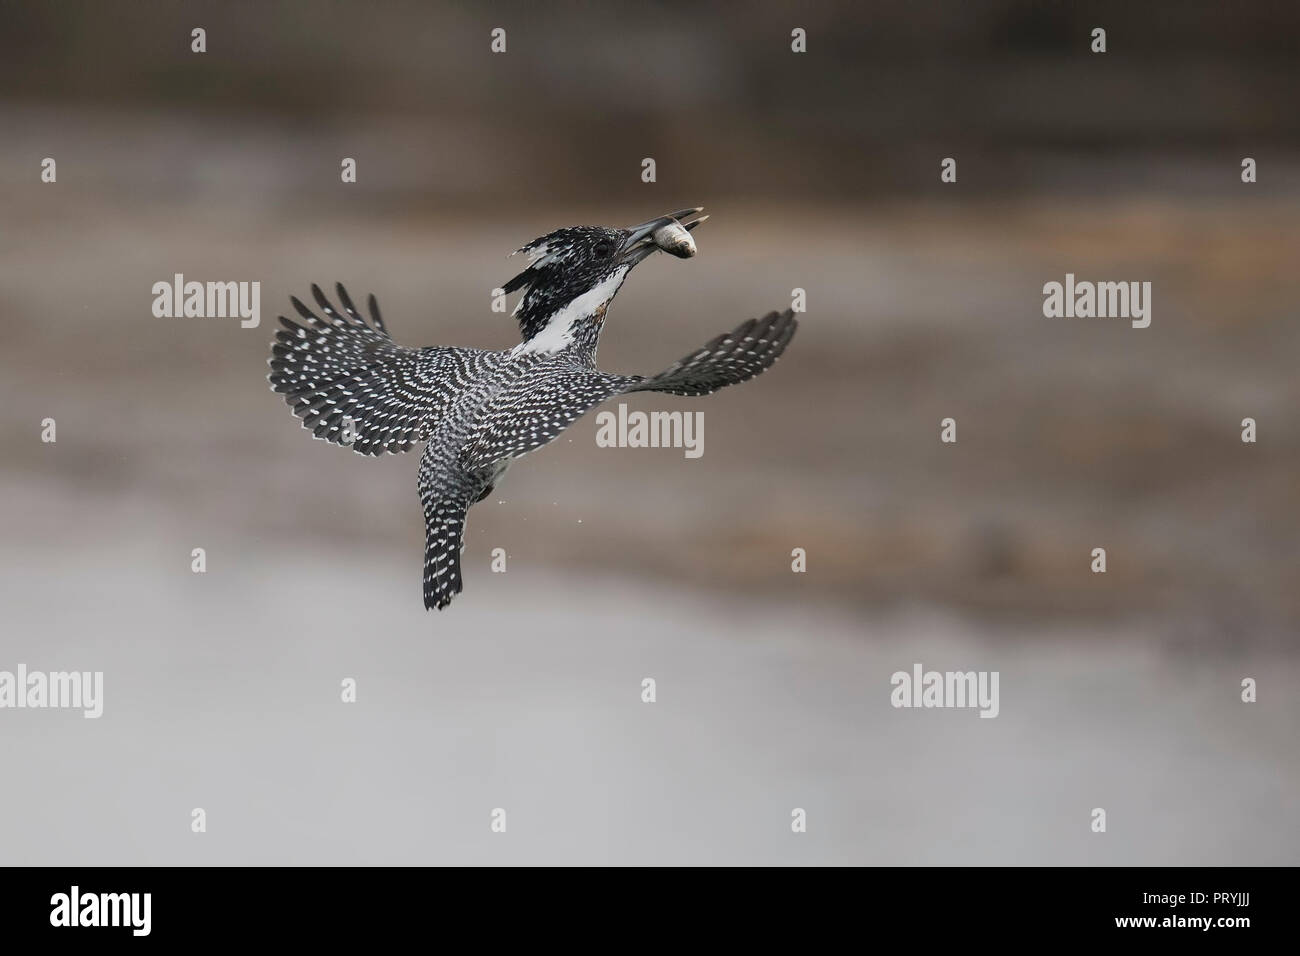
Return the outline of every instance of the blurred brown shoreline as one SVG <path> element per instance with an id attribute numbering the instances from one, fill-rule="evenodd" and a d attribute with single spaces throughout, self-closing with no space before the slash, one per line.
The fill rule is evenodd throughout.
<path id="1" fill-rule="evenodd" d="M 721 204 L 699 237 L 701 256 L 685 264 L 658 257 L 635 274 L 612 310 L 600 357 L 609 368 L 643 372 L 666 364 L 728 324 L 786 301 L 795 285 L 809 290 L 797 349 L 751 388 L 696 401 L 631 399 L 631 407 L 697 408 L 707 416 L 705 455 L 691 462 L 673 450 L 597 449 L 590 415 L 556 444 L 516 465 L 499 491 L 510 507 L 477 508 L 470 518 L 471 561 L 478 533 L 519 538 L 545 563 L 595 569 L 616 565 L 683 584 L 741 592 L 790 592 L 870 607 L 933 601 L 981 613 L 1058 617 L 1139 614 L 1232 621 L 1249 636 L 1270 643 L 1300 622 L 1300 599 L 1290 583 L 1300 519 L 1294 476 L 1300 469 L 1292 310 L 1300 285 L 1287 266 L 1300 251 L 1300 202 L 1275 197 L 1270 203 L 1170 200 L 968 202 L 951 208 L 902 201 L 843 208 Z M 13 414 L 5 421 L 6 471 L 16 479 L 146 496 L 175 522 L 190 513 L 227 528 L 400 548 L 418 529 L 413 457 L 368 462 L 312 441 L 264 385 L 265 353 L 277 313 L 312 283 L 345 280 L 356 295 L 375 291 L 399 342 L 508 348 L 516 337 L 508 317 L 487 310 L 488 291 L 510 275 L 507 253 L 564 212 L 529 208 L 511 218 L 362 214 L 326 200 L 317 211 L 213 207 L 93 198 L 60 185 L 57 193 L 22 194 L 16 204 L 29 225 L 9 237 L 1 340 Z M 1154 280 L 1153 326 L 1137 331 L 1122 321 L 1043 319 L 1041 285 L 1065 275 Z M 149 287 L 177 270 L 199 279 L 262 281 L 262 327 L 240 330 L 237 320 L 153 318 Z M 57 448 L 28 441 L 31 425 L 52 414 L 61 422 Z M 1092 547 L 1106 546 L 1113 566 L 1105 577 L 1082 573 Z M 792 584 L 788 554 L 804 546 L 815 572 Z M 630 220 L 659 207 L 616 203 L 599 219 Z M 939 421 L 951 415 L 960 423 L 956 446 L 938 442 Z M 1241 444 L 1239 422 L 1248 415 L 1259 421 L 1260 443 Z"/>

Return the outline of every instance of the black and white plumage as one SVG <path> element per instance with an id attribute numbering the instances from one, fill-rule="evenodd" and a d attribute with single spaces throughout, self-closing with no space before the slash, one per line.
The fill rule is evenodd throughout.
<path id="1" fill-rule="evenodd" d="M 490 493 L 512 459 L 548 443 L 592 407 L 616 395 L 642 390 L 696 397 L 750 379 L 775 363 L 798 327 L 790 310 L 750 320 L 719 336 L 654 377 L 622 376 L 595 368 L 595 354 L 606 311 L 632 267 L 659 249 L 684 257 L 695 254 L 689 232 L 704 221 L 696 207 L 629 228 L 575 227 L 558 230 L 521 248 L 531 263 L 503 287 L 505 293 L 524 290 L 515 312 L 524 341 L 505 351 L 434 347 L 410 350 L 390 338 L 373 295 L 368 300 L 368 322 L 340 284 L 336 288 L 341 311 L 313 284 L 312 293 L 320 314 L 292 297 L 298 319 L 283 318 L 272 347 L 270 382 L 314 436 L 368 455 L 403 452 L 424 441 L 417 483 L 427 525 L 423 588 L 425 608 L 444 608 L 462 588 L 460 561 L 467 510 Z"/>

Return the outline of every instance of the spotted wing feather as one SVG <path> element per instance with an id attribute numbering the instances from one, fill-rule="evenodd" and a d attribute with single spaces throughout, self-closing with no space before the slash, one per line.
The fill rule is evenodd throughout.
<path id="1" fill-rule="evenodd" d="M 374 296 L 369 297 L 370 322 L 365 321 L 341 284 L 336 287 L 342 310 L 338 312 L 316 285 L 311 288 L 322 318 L 296 298 L 291 298 L 299 319 L 281 318 L 269 364 L 272 389 L 283 394 L 292 411 L 315 436 L 367 455 L 402 452 L 427 439 L 455 396 L 463 370 L 480 350 L 449 348 L 410 349 L 396 344 L 387 333 Z"/>
<path id="2" fill-rule="evenodd" d="M 798 326 L 791 310 L 749 320 L 728 333 L 724 333 L 654 377 L 614 375 L 581 365 L 564 356 L 519 381 L 517 397 L 507 401 L 483 423 L 462 461 L 470 471 L 488 468 L 495 462 L 525 454 L 553 440 L 580 416 L 609 397 L 635 391 L 657 391 L 684 396 L 707 395 L 720 388 L 747 381 L 770 367 L 787 347 Z"/>
<path id="3" fill-rule="evenodd" d="M 750 319 L 732 331 L 719 336 L 659 374 L 633 383 L 626 391 L 656 391 L 685 396 L 707 395 L 720 388 L 749 380 L 773 365 L 794 336 L 798 323 L 790 309 L 782 313 L 772 312 L 759 319 Z"/>
<path id="4" fill-rule="evenodd" d="M 467 471 L 476 472 L 491 468 L 495 463 L 527 453 L 551 441 L 588 410 L 607 399 L 626 390 L 635 378 L 606 373 L 584 366 L 561 354 L 522 377 L 494 410 L 483 421 L 460 459 Z"/>

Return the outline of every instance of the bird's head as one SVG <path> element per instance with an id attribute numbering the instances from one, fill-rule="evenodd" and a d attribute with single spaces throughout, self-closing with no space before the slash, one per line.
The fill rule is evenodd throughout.
<path id="1" fill-rule="evenodd" d="M 514 312 L 524 339 L 523 349 L 549 352 L 572 346 L 594 351 L 605 311 L 631 269 L 658 250 L 683 258 L 695 255 L 695 247 L 689 232 L 709 217 L 698 215 L 702 208 L 684 209 L 625 229 L 594 226 L 566 227 L 532 241 L 516 252 L 528 256 L 531 264 L 501 288 L 508 294 L 520 289 L 525 290 Z"/>

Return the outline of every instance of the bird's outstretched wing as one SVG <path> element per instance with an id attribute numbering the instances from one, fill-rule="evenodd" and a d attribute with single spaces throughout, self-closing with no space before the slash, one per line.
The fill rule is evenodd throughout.
<path id="1" fill-rule="evenodd" d="M 791 309 L 782 313 L 772 312 L 759 319 L 750 319 L 732 331 L 718 336 L 705 345 L 653 377 L 639 380 L 625 391 L 657 391 L 686 396 L 706 395 L 720 388 L 749 380 L 770 367 L 782 353 L 794 335 L 798 324 Z"/>
<path id="2" fill-rule="evenodd" d="M 468 471 L 485 469 L 499 461 L 525 454 L 553 440 L 570 424 L 594 406 L 616 395 L 636 391 L 658 391 L 685 396 L 705 395 L 725 386 L 747 381 L 771 366 L 792 339 L 798 324 L 791 311 L 771 313 L 760 319 L 751 319 L 729 332 L 721 335 L 653 377 L 615 375 L 586 367 L 562 355 L 519 382 L 519 394 L 491 415 L 460 459 Z"/>
<path id="3" fill-rule="evenodd" d="M 318 316 L 295 297 L 291 300 L 301 319 L 297 322 L 280 316 L 283 327 L 272 346 L 270 382 L 274 391 L 283 393 L 292 411 L 316 437 L 350 447 L 356 452 L 369 455 L 403 452 L 428 436 L 460 387 L 468 366 L 479 350 L 452 348 L 411 349 L 395 344 L 385 329 L 374 295 L 369 296 L 370 323 L 358 312 L 341 283 L 335 287 L 344 311 L 338 312 L 315 284 L 311 291 L 324 317 Z"/>

